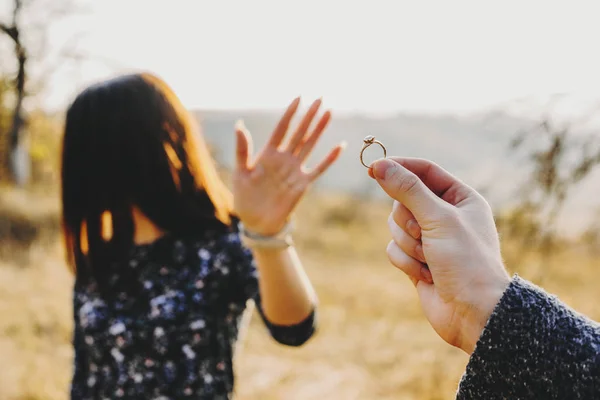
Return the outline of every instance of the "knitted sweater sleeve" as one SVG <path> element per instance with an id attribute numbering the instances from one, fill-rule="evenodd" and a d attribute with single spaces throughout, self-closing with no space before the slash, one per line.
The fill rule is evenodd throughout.
<path id="1" fill-rule="evenodd" d="M 457 395 L 457 400 L 481 399 L 600 399 L 600 325 L 573 310 L 535 285 L 515 275 L 487 323 L 472 355 L 460 383 Z"/>

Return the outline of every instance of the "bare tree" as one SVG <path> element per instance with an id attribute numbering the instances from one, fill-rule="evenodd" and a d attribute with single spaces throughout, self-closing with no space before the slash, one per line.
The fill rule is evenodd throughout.
<path id="1" fill-rule="evenodd" d="M 597 105 L 581 118 L 561 123 L 556 121 L 551 112 L 546 113 L 537 124 L 518 132 L 510 144 L 511 153 L 521 149 L 526 151 L 530 171 L 524 183 L 519 189 L 517 198 L 518 202 L 510 214 L 499 217 L 498 223 L 500 230 L 510 237 L 516 238 L 521 247 L 518 253 L 521 257 L 525 254 L 533 252 L 542 257 L 534 279 L 543 280 L 543 265 L 560 249 L 561 237 L 558 225 L 558 218 L 564 208 L 567 201 L 574 191 L 596 168 L 600 163 L 600 137 L 597 131 L 588 127 L 587 123 L 597 114 Z M 590 219 L 592 222 L 585 235 L 586 240 L 590 241 L 596 238 L 595 234 L 598 230 L 598 219 Z"/>
<path id="2" fill-rule="evenodd" d="M 4 168 L 8 167 L 5 163 L 9 160 L 18 144 L 19 136 L 24 123 L 23 110 L 23 102 L 25 95 L 26 67 L 27 61 L 27 53 L 21 39 L 21 31 L 18 23 L 23 6 L 23 0 L 14 0 L 11 20 L 8 24 L 0 22 L 0 30 L 8 36 L 14 43 L 14 55 L 17 62 L 17 72 L 14 81 L 14 89 L 16 95 L 12 113 L 11 124 L 6 143 L 8 148 L 2 149 L 6 152 L 3 155 L 5 162 Z"/>
<path id="3" fill-rule="evenodd" d="M 49 26 L 48 21 L 56 23 L 63 17 L 84 11 L 82 7 L 69 0 L 50 1 L 32 0 L 12 0 L 12 7 L 6 21 L 0 21 L 0 32 L 12 42 L 12 57 L 8 57 L 14 59 L 14 70 L 10 79 L 12 95 L 10 109 L 10 128 L 0 131 L 0 167 L 5 176 L 0 176 L 0 178 L 14 180 L 18 177 L 17 155 L 27 156 L 26 152 L 17 153 L 27 122 L 27 115 L 24 104 L 26 99 L 41 91 L 42 85 L 61 63 L 68 59 L 81 59 L 81 55 L 74 51 L 69 42 L 69 48 L 63 49 L 50 63 L 45 57 Z M 30 70 L 34 64 L 40 70 L 36 80 Z M 27 163 L 27 159 L 23 159 L 23 165 Z M 38 16 L 38 22 L 34 16 Z"/>

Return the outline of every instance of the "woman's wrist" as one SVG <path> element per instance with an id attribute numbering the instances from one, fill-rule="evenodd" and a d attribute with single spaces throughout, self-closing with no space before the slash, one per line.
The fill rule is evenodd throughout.
<path id="1" fill-rule="evenodd" d="M 239 224 L 239 229 L 242 240 L 247 247 L 255 249 L 276 250 L 283 250 L 293 246 L 293 242 L 291 234 L 294 228 L 291 222 L 287 222 L 281 229 L 272 234 L 266 234 L 250 229 L 241 222 Z"/>
<path id="2" fill-rule="evenodd" d="M 243 226 L 247 231 L 253 235 L 268 237 L 276 236 L 281 234 L 281 232 L 293 226 L 291 216 L 290 216 L 284 220 L 273 221 L 268 218 L 254 218 L 246 219 L 239 216 L 239 225 Z"/>

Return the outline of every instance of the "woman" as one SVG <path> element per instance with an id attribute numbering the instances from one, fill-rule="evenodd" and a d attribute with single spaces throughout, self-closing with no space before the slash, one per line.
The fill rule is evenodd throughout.
<path id="1" fill-rule="evenodd" d="M 62 193 L 64 234 L 68 259 L 76 274 L 74 289 L 74 338 L 75 362 L 71 393 L 72 399 L 126 398 L 131 399 L 226 399 L 232 397 L 234 380 L 232 361 L 247 301 L 253 299 L 271 336 L 282 344 L 299 347 L 314 333 L 316 297 L 290 239 L 289 217 L 310 183 L 316 179 L 338 158 L 343 146 L 336 146 L 312 171 L 306 171 L 303 164 L 329 122 L 329 111 L 310 129 L 321 104 L 315 101 L 287 142 L 283 142 L 300 100 L 295 98 L 283 115 L 268 142 L 256 158 L 251 160 L 251 137 L 241 124 L 237 128 L 237 163 L 233 176 L 233 196 L 221 181 L 203 138 L 198 136 L 190 115 L 163 81 L 149 74 L 126 75 L 88 88 L 77 97 L 67 112 L 62 161 Z"/>
<path id="2" fill-rule="evenodd" d="M 538 287 L 517 276 L 510 278 L 503 264 L 498 236 L 490 207 L 480 194 L 435 164 L 422 159 L 394 158 L 375 162 L 369 172 L 394 201 L 394 208 L 388 221 L 392 239 L 387 250 L 390 261 L 409 276 L 416 287 L 425 315 L 434 329 L 444 340 L 470 354 L 470 360 L 457 392 L 457 399 L 600 399 L 600 325 L 570 308 Z"/>

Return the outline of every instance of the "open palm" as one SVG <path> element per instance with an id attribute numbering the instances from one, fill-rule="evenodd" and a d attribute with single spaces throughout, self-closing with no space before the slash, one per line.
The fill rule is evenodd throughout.
<path id="1" fill-rule="evenodd" d="M 281 144 L 289 130 L 290 122 L 297 110 L 300 101 L 297 97 L 287 108 L 264 148 L 259 152 L 255 160 L 252 160 L 252 139 L 250 134 L 241 123 L 236 127 L 237 147 L 237 163 L 233 176 L 234 209 L 237 215 L 247 228 L 259 234 L 270 235 L 279 232 L 285 225 L 289 217 L 309 186 L 335 162 L 345 145 L 340 144 L 333 148 L 324 159 L 311 170 L 307 169 L 304 164 L 331 119 L 328 111 L 323 114 L 314 127 L 310 129 L 321 104 L 320 99 L 313 103 L 285 145 Z"/>

